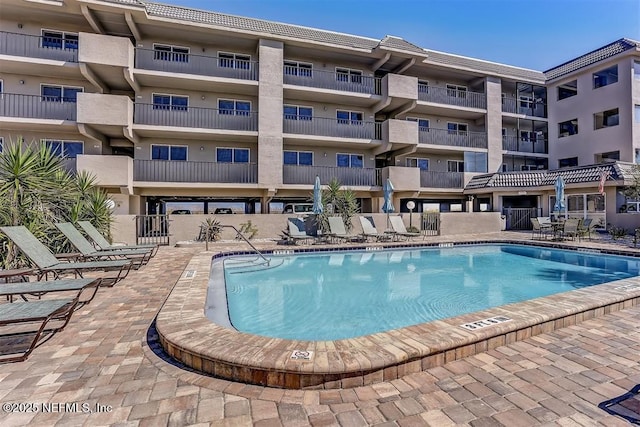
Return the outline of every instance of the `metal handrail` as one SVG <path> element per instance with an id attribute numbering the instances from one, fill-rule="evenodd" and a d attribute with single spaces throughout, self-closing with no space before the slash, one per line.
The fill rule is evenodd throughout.
<path id="1" fill-rule="evenodd" d="M 232 228 L 237 234 L 236 238 L 237 237 L 239 237 L 243 240 L 252 248 L 255 253 L 265 261 L 267 265 L 269 265 L 271 260 L 267 258 L 248 240 L 235 226 L 231 225 L 221 225 L 221 227 L 226 228 Z"/>

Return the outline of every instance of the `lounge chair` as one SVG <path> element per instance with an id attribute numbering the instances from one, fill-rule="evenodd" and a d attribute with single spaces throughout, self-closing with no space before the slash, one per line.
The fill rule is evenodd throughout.
<path id="1" fill-rule="evenodd" d="M 132 267 L 132 263 L 128 260 L 97 261 L 91 262 L 62 262 L 26 228 L 23 226 L 10 226 L 6 227 L 0 227 L 0 229 L 7 237 L 13 241 L 38 269 L 37 275 L 38 279 L 47 278 L 50 273 L 55 279 L 60 278 L 61 275 L 73 273 L 77 277 L 82 277 L 83 272 L 99 270 L 117 272 L 115 276 L 107 277 L 103 277 L 102 285 L 107 286 L 112 286 L 126 277 Z"/>
<path id="2" fill-rule="evenodd" d="M 553 234 L 553 227 L 551 223 L 547 224 L 540 223 L 540 218 L 530 218 L 532 226 L 532 239 L 536 239 L 536 234 L 540 238 L 544 238 L 546 241 L 546 236 Z"/>
<path id="3" fill-rule="evenodd" d="M 117 250 L 140 249 L 146 249 L 151 251 L 151 257 L 155 256 L 159 246 L 155 244 L 129 245 L 118 246 L 116 245 L 111 245 L 97 229 L 88 221 L 78 221 L 78 224 L 94 242 L 99 250 Z"/>
<path id="4" fill-rule="evenodd" d="M 12 303 L 14 297 L 19 297 L 28 302 L 27 296 L 35 296 L 39 298 L 45 294 L 53 292 L 76 292 L 76 297 L 78 300 L 78 307 L 87 304 L 93 299 L 96 294 L 101 282 L 101 278 L 82 278 L 78 279 L 65 279 L 50 281 L 24 282 L 11 283 L 0 286 L 0 296 L 7 296 Z M 81 294 L 85 293 L 86 290 L 90 294 L 88 298 L 80 299 Z"/>
<path id="5" fill-rule="evenodd" d="M 392 228 L 395 235 L 400 237 L 404 237 L 408 239 L 412 239 L 421 235 L 421 233 L 409 232 L 407 231 L 403 221 L 400 216 L 390 216 L 389 219 Z"/>
<path id="6" fill-rule="evenodd" d="M 0 304 L 0 327 L 9 327 L 9 332 L 0 335 L 0 363 L 22 361 L 28 358 L 45 333 L 53 333 L 61 330 L 67 325 L 78 302 L 77 296 L 75 299 L 51 299 Z M 57 326 L 47 329 L 49 322 L 56 322 Z"/>
<path id="7" fill-rule="evenodd" d="M 306 227 L 304 222 L 299 218 L 287 218 L 288 226 L 288 231 L 287 238 L 294 244 L 300 241 L 305 242 L 315 239 L 315 237 L 310 235 L 306 233 Z"/>
<path id="8" fill-rule="evenodd" d="M 364 240 L 374 239 L 377 241 L 390 240 L 392 236 L 388 233 L 379 233 L 376 228 L 371 217 L 358 216 L 363 230 L 362 236 L 363 236 Z"/>
<path id="9" fill-rule="evenodd" d="M 588 239 L 591 240 L 591 231 L 593 230 L 592 223 L 593 222 L 592 218 L 586 218 L 579 224 L 578 229 L 578 234 L 579 238 L 581 238 L 588 235 Z"/>
<path id="10" fill-rule="evenodd" d="M 580 237 L 578 231 L 580 219 L 570 218 L 565 221 L 562 232 L 562 239 L 570 238 L 574 241 L 576 237 Z"/>
<path id="11" fill-rule="evenodd" d="M 341 217 L 328 217 L 329 226 L 330 230 L 328 234 L 330 238 L 335 239 L 339 239 L 343 241 L 362 240 L 362 235 L 355 235 L 347 233 L 344 223 Z"/>
<path id="12" fill-rule="evenodd" d="M 93 261 L 108 259 L 128 259 L 132 261 L 133 265 L 136 269 L 145 264 L 149 261 L 151 255 L 151 251 L 147 249 L 106 250 L 96 250 L 92 245 L 72 224 L 68 223 L 56 223 L 55 225 L 73 246 L 80 251 L 83 259 Z"/>

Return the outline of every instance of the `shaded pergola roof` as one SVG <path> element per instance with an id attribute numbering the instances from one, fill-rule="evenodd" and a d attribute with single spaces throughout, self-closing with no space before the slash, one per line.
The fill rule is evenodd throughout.
<path id="1" fill-rule="evenodd" d="M 558 176 L 562 176 L 565 184 L 588 184 L 599 183 L 602 173 L 608 173 L 607 181 L 621 181 L 630 180 L 633 176 L 633 169 L 635 165 L 630 163 L 618 162 L 607 163 L 594 165 L 572 167 L 547 171 L 534 171 L 502 172 L 478 175 L 472 178 L 465 187 L 465 190 L 508 188 L 543 187 L 548 186 L 553 186 Z"/>

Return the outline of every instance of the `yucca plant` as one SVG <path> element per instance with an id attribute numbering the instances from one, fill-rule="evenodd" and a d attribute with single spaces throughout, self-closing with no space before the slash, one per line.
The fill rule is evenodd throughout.
<path id="1" fill-rule="evenodd" d="M 318 226 L 323 230 L 329 230 L 328 218 L 331 216 L 339 215 L 345 223 L 345 227 L 349 232 L 353 227 L 352 220 L 355 215 L 359 213 L 359 209 L 355 192 L 351 189 L 342 187 L 341 183 L 334 176 L 323 191 L 322 200 L 325 208 L 322 214 L 318 215 L 317 220 L 319 222 Z"/>

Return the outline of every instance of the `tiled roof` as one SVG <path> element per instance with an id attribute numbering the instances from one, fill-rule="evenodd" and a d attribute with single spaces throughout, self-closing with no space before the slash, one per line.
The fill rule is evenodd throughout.
<path id="1" fill-rule="evenodd" d="M 590 183 L 599 182 L 601 172 L 608 172 L 609 176 L 607 180 L 622 180 L 631 178 L 634 165 L 629 163 L 616 162 L 603 164 L 566 168 L 548 171 L 527 171 L 498 173 L 478 175 L 472 178 L 465 188 L 467 190 L 486 188 L 515 188 L 530 187 L 553 186 L 558 176 L 561 175 L 566 184 L 585 183 Z"/>
<path id="2" fill-rule="evenodd" d="M 427 56 L 425 50 L 416 45 L 406 41 L 403 39 L 395 36 L 391 36 L 387 35 L 380 41 L 379 46 L 384 47 L 391 49 L 405 51 L 424 56 Z"/>
<path id="3" fill-rule="evenodd" d="M 611 57 L 628 50 L 640 47 L 640 43 L 633 40 L 623 38 L 565 63 L 545 71 L 544 74 L 547 80 L 551 80 L 570 73 L 579 69 L 590 65 Z"/>
<path id="4" fill-rule="evenodd" d="M 133 5 L 144 6 L 144 4 L 142 1 L 138 0 L 102 0 L 102 1 L 110 3 L 114 3 L 125 4 Z"/>

